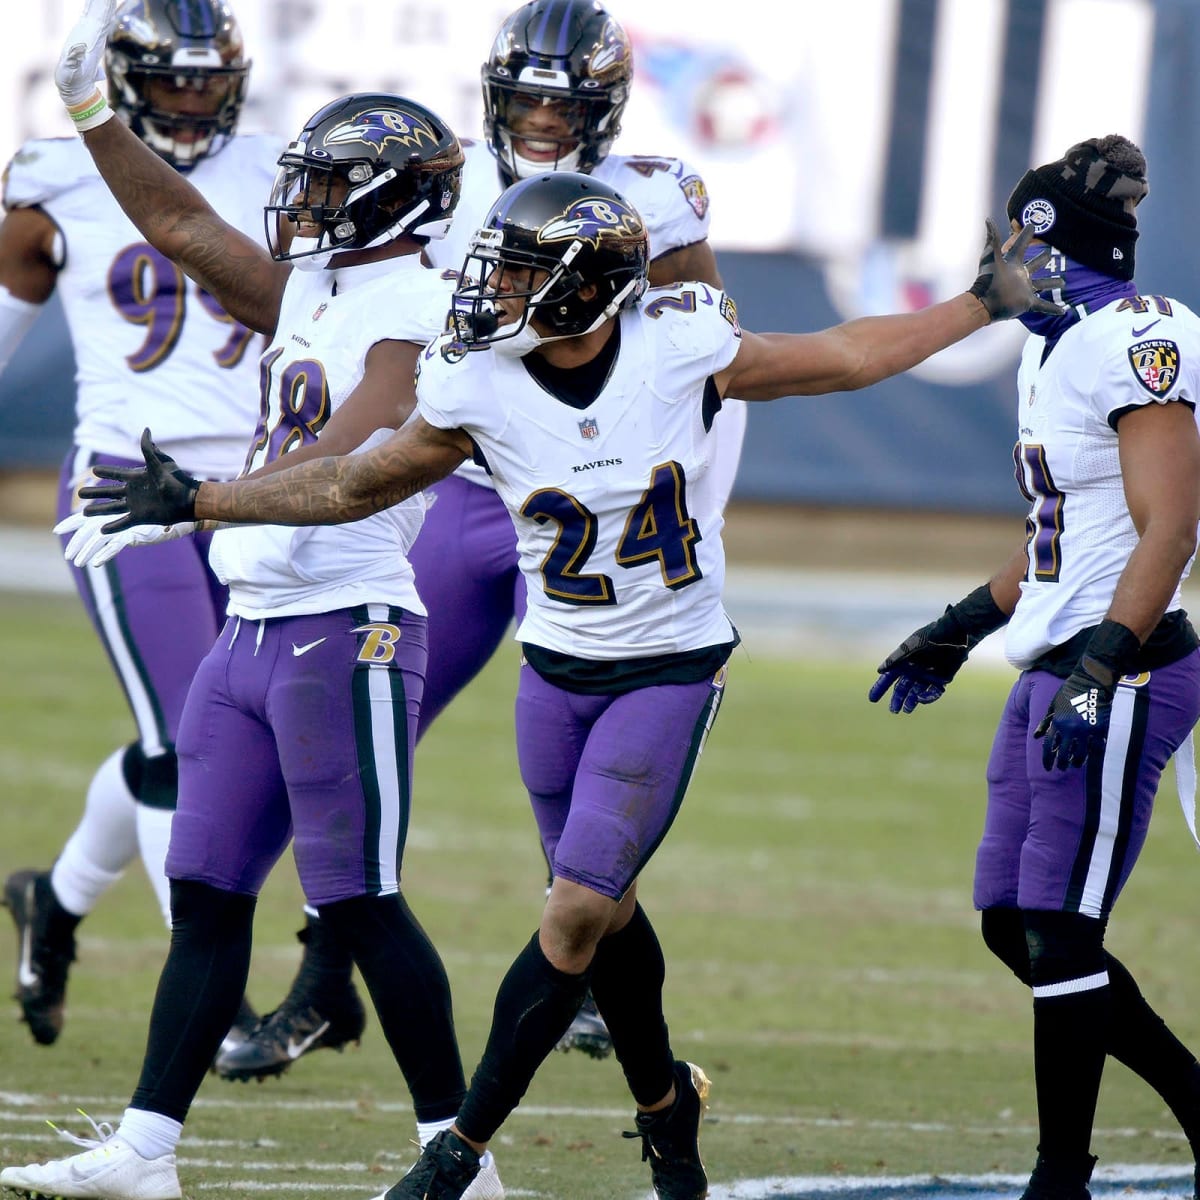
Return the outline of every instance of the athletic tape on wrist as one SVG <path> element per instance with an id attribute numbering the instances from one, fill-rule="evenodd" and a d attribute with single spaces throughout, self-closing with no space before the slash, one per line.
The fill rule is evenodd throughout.
<path id="1" fill-rule="evenodd" d="M 115 115 L 107 101 L 97 87 L 87 100 L 78 105 L 68 106 L 67 110 L 79 134 L 91 130 L 106 122 Z"/>

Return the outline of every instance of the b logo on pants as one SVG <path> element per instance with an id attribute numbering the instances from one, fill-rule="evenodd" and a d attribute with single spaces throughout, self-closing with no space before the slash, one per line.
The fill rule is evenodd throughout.
<path id="1" fill-rule="evenodd" d="M 357 656 L 357 662 L 389 664 L 395 660 L 396 646 L 402 635 L 401 629 L 396 625 L 380 622 L 373 622 L 355 628 L 352 633 L 365 635 L 361 641 Z"/>

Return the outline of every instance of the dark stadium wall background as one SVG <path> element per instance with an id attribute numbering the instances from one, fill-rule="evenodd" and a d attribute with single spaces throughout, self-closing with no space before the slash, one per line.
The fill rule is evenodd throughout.
<path id="1" fill-rule="evenodd" d="M 713 236 L 727 285 L 748 328 L 790 331 L 822 327 L 857 314 L 919 305 L 957 290 L 970 276 L 974 246 L 962 246 L 944 262 L 929 263 L 947 212 L 968 204 L 956 191 L 978 196 L 979 215 L 1003 213 L 1002 181 L 1017 177 L 1046 136 L 1090 135 L 1096 99 L 1112 89 L 1104 70 L 1070 55 L 1069 36 L 1092 16 L 1113 20 L 1113 7 L 1084 0 L 995 0 L 965 8 L 951 0 L 846 0 L 853 6 L 882 14 L 890 37 L 883 60 L 870 65 L 879 78 L 880 145 L 866 150 L 851 137 L 822 146 L 807 124 L 786 124 L 786 106 L 819 105 L 822 123 L 838 134 L 839 95 L 770 91 L 772 63 L 716 57 L 705 43 L 685 41 L 703 22 L 681 28 L 677 45 L 643 26 L 635 46 L 639 70 L 620 148 L 670 145 L 703 172 L 714 202 Z M 1021 330 L 987 329 L 920 371 L 847 398 L 831 397 L 753 408 L 735 496 L 748 500 L 1016 514 L 1023 508 L 1006 470 L 1012 442 L 1012 379 Z M 1141 142 L 1155 166 L 1136 275 L 1145 288 L 1187 300 L 1200 290 L 1200 252 L 1189 201 L 1200 186 L 1200 160 L 1187 140 L 1200 117 L 1200 100 L 1187 85 L 1200 58 L 1200 7 L 1191 0 L 1125 0 L 1122 77 L 1137 76 L 1126 133 Z M 73 367 L 60 310 L 53 301 L 0 380 L 0 408 L 7 434 L 0 446 L 0 469 L 57 466 L 70 437 Z M 957 177 L 948 167 L 945 111 L 958 86 L 951 47 L 988 94 L 977 145 L 954 147 L 969 163 Z M 314 88 L 341 86 L 328 61 L 306 75 L 299 38 L 286 55 L 255 52 L 257 75 L 273 94 L 312 96 Z M 288 6 L 281 0 L 240 0 L 236 7 L 250 41 Z M 851 172 L 863 154 L 860 174 L 871 195 L 849 214 L 834 212 L 852 186 L 841 175 L 823 187 L 826 163 Z M 462 38 L 461 30 L 440 27 L 433 7 L 416 1 L 394 7 L 415 14 L 414 38 Z M 818 36 L 817 5 L 804 0 L 789 19 L 794 29 L 772 25 L 775 41 Z M 513 6 L 504 0 L 469 0 L 466 6 L 496 20 Z M 964 11 L 992 13 L 985 37 L 961 27 Z M 655 128 L 643 135 L 634 119 L 638 100 L 653 101 Z M 470 123 L 469 89 L 459 88 L 447 117 Z M 638 33 L 638 10 L 627 0 L 609 0 L 609 7 Z M 30 102 L 18 138 L 43 125 L 39 105 Z M 792 244 L 785 250 L 747 250 L 755 236 Z M 850 218 L 862 230 L 857 250 L 844 236 Z M 34 97 L 40 82 L 27 70 L 22 81 Z M 72 15 L 77 0 L 47 0 Z M 1079 76 L 1074 82 L 1061 77 L 1064 61 Z M 732 179 L 744 190 L 727 203 Z M 257 128 L 269 123 L 260 104 Z"/>

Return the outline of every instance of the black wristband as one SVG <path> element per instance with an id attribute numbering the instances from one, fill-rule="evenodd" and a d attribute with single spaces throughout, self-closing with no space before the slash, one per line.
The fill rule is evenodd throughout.
<path id="1" fill-rule="evenodd" d="M 1118 678 L 1128 673 L 1135 663 L 1142 644 L 1132 630 L 1120 623 L 1106 618 L 1097 627 L 1090 637 L 1080 664 L 1098 678 L 1097 667 L 1108 673 L 1111 678 L 1101 681 L 1110 686 Z"/>
<path id="2" fill-rule="evenodd" d="M 967 639 L 969 648 L 973 648 L 988 635 L 1006 624 L 1010 618 L 995 602 L 989 584 L 983 584 L 948 609 L 946 615 L 955 621 Z"/>

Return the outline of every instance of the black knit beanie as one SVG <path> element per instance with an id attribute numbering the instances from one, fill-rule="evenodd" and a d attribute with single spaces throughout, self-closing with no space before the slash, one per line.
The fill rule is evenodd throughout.
<path id="1" fill-rule="evenodd" d="M 1090 139 L 1072 146 L 1061 159 L 1027 171 L 1008 198 L 1007 215 L 1023 225 L 1032 222 L 1035 236 L 1073 259 L 1097 271 L 1126 281 L 1134 276 L 1135 244 L 1138 236 L 1135 208 L 1148 192 L 1145 158 L 1139 148 L 1120 134 Z"/>

